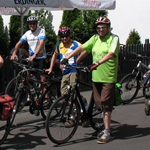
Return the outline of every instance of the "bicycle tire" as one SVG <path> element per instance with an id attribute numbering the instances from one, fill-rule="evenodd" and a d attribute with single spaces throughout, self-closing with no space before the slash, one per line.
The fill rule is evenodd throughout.
<path id="1" fill-rule="evenodd" d="M 143 94 L 146 99 L 150 98 L 150 75 L 146 80 L 144 84 L 143 90 Z"/>
<path id="2" fill-rule="evenodd" d="M 49 110 L 46 121 L 46 131 L 48 136 L 51 141 L 57 144 L 61 144 L 65 143 L 72 138 L 72 137 L 75 133 L 78 127 L 79 123 L 79 116 L 80 114 L 79 103 L 75 100 L 71 102 L 72 105 L 70 105 L 67 100 L 66 101 L 64 96 L 61 96 L 52 104 Z M 69 127 L 65 124 L 69 122 L 71 117 L 69 116 L 72 114 L 74 114 L 74 122 L 73 126 Z M 71 108 L 72 113 L 70 113 L 69 109 Z M 65 110 L 65 114 L 61 114 L 64 112 Z M 72 106 L 73 106 L 73 108 L 71 107 Z"/>
<path id="3" fill-rule="evenodd" d="M 3 144 L 7 137 L 9 133 L 10 127 L 10 118 L 6 119 L 8 120 L 0 120 L 0 145 Z"/>
<path id="4" fill-rule="evenodd" d="M 96 108 L 94 100 L 93 93 L 92 94 L 91 99 L 88 110 L 89 117 L 90 123 L 93 129 L 98 131 L 103 129 L 104 127 L 102 115 L 102 111 Z"/>
<path id="5" fill-rule="evenodd" d="M 137 94 L 139 90 L 139 81 L 137 78 L 133 84 L 132 81 L 133 83 L 133 79 L 135 79 L 135 75 L 133 74 L 126 74 L 128 75 L 124 76 L 120 82 L 120 84 L 123 86 L 120 88 L 122 92 L 121 95 L 123 105 L 124 104 L 128 104 L 133 101 Z"/>
<path id="6" fill-rule="evenodd" d="M 61 96 L 60 92 L 60 88 L 61 82 L 56 82 L 51 84 L 50 85 L 47 89 L 46 89 L 41 98 L 40 107 L 41 105 L 41 114 L 44 120 L 45 119 L 46 121 L 46 117 L 48 112 L 51 105 L 57 98 Z"/>
<path id="7" fill-rule="evenodd" d="M 16 85 L 20 85 L 18 84 L 22 81 L 21 76 L 19 79 L 18 77 L 18 83 L 16 78 L 14 78 L 11 80 L 10 81 L 7 85 L 5 90 L 5 94 L 7 94 L 12 97 L 15 97 L 16 92 L 17 94 L 18 86 Z"/>

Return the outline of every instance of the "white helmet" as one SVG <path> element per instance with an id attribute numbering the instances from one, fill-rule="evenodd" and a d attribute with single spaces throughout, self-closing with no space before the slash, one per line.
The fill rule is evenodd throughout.
<path id="1" fill-rule="evenodd" d="M 27 22 L 33 22 L 31 21 L 38 22 L 38 18 L 35 16 L 30 16 L 27 18 Z"/>

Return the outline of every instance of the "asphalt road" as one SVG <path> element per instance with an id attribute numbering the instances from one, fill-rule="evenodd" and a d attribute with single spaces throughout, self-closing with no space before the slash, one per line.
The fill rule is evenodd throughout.
<path id="1" fill-rule="evenodd" d="M 110 142 L 106 144 L 97 144 L 96 139 L 91 138 L 91 134 L 95 131 L 89 125 L 86 127 L 79 126 L 77 131 L 71 140 L 66 143 L 61 145 L 57 145 L 51 142 L 47 136 L 44 123 L 41 116 L 37 116 L 31 115 L 28 111 L 27 105 L 24 110 L 17 116 L 16 122 L 17 126 L 11 129 L 10 134 L 4 144 L 0 146 L 0 150 L 50 150 L 48 149 L 55 150 L 75 150 L 79 149 L 86 150 L 98 150 L 102 149 L 107 150 L 149 150 L 150 144 L 150 116 L 146 116 L 144 110 L 145 106 L 144 101 L 145 101 L 144 97 L 135 99 L 131 104 L 125 105 L 116 106 L 112 114 L 111 128 L 114 139 Z M 91 92 L 83 92 L 83 95 L 88 99 L 90 96 Z"/>

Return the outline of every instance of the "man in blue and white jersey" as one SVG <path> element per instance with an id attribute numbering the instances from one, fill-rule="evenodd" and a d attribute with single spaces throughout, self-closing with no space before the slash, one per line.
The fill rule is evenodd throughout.
<path id="1" fill-rule="evenodd" d="M 45 67 L 45 63 L 46 53 L 45 44 L 46 36 L 45 29 L 37 28 L 38 18 L 34 16 L 29 16 L 27 19 L 27 20 L 30 30 L 27 31 L 21 38 L 18 42 L 15 47 L 15 49 L 11 57 L 11 60 L 14 60 L 17 55 L 16 55 L 18 50 L 20 47 L 20 46 L 26 42 L 28 43 L 29 47 L 29 61 L 32 62 L 32 65 L 37 68 L 42 69 Z M 40 75 L 42 81 L 44 81 L 45 77 L 44 75 Z"/>

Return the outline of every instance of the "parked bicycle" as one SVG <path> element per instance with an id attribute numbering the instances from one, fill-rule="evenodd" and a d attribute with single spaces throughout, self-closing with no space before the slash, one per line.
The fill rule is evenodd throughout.
<path id="1" fill-rule="evenodd" d="M 29 105 L 29 110 L 31 114 L 35 114 L 37 116 L 41 113 L 42 117 L 45 119 L 46 119 L 47 111 L 48 111 L 50 106 L 53 102 L 53 100 L 60 96 L 60 84 L 61 78 L 54 74 L 54 72 L 50 75 L 52 76 L 47 76 L 47 78 L 46 82 L 43 82 L 39 79 L 35 78 L 35 79 L 30 76 L 32 71 L 32 74 L 42 72 L 40 73 L 44 73 L 44 70 L 33 68 L 32 67 L 28 65 L 22 64 L 16 61 L 13 61 L 13 63 L 17 65 L 23 69 L 18 73 L 18 74 L 15 79 L 12 80 L 7 88 L 9 89 L 13 89 L 11 87 L 15 84 L 14 89 L 16 101 L 14 102 L 13 113 L 11 121 L 11 125 L 12 124 L 17 113 L 21 111 L 25 105 L 27 101 L 27 96 L 29 95 L 31 102 L 30 107 Z M 8 89 L 6 93 L 10 93 Z"/>
<path id="2" fill-rule="evenodd" d="M 69 86 L 66 89 L 66 94 L 62 96 L 55 100 L 55 101 L 51 106 L 48 113 L 46 121 L 46 131 L 48 136 L 51 141 L 57 144 L 61 144 L 66 142 L 72 138 L 72 137 L 75 133 L 78 127 L 80 118 L 83 125 L 87 120 L 89 120 L 93 129 L 97 130 L 101 130 L 103 127 L 103 122 L 101 118 L 101 110 L 97 110 L 95 106 L 93 95 L 92 93 L 91 98 L 88 108 L 89 109 L 85 109 L 79 89 L 78 84 L 84 84 L 84 85 L 92 88 L 93 87 L 85 83 L 80 82 L 79 77 L 79 70 L 88 72 L 87 71 L 87 67 L 79 66 L 73 66 L 67 65 L 67 67 L 72 67 L 77 70 L 77 78 L 73 87 Z M 70 124 L 71 120 L 73 122 L 72 126 L 67 127 L 68 121 Z"/>
<path id="3" fill-rule="evenodd" d="M 123 103 L 122 101 L 123 104 L 127 104 L 133 101 L 137 95 L 140 89 L 143 88 L 143 94 L 146 98 L 147 97 L 147 93 L 146 86 L 148 82 L 148 80 L 145 82 L 143 78 L 144 72 L 145 74 L 144 69 L 146 70 L 150 69 L 142 62 L 144 58 L 145 59 L 149 59 L 150 57 L 144 56 L 143 56 L 140 54 L 134 53 L 136 52 L 132 52 L 130 53 L 136 55 L 139 59 L 137 66 L 133 69 L 132 73 L 130 73 L 124 76 L 120 82 L 121 86 L 122 85 L 121 89 L 122 93 L 121 95 L 122 99 Z M 150 81 L 150 78 L 149 79 Z"/>
<path id="4" fill-rule="evenodd" d="M 13 105 L 12 99 L 13 101 L 13 99 L 7 95 L 0 95 L 0 145 L 4 142 L 8 135 L 10 127 L 10 120 L 12 109 L 11 105 Z"/>

